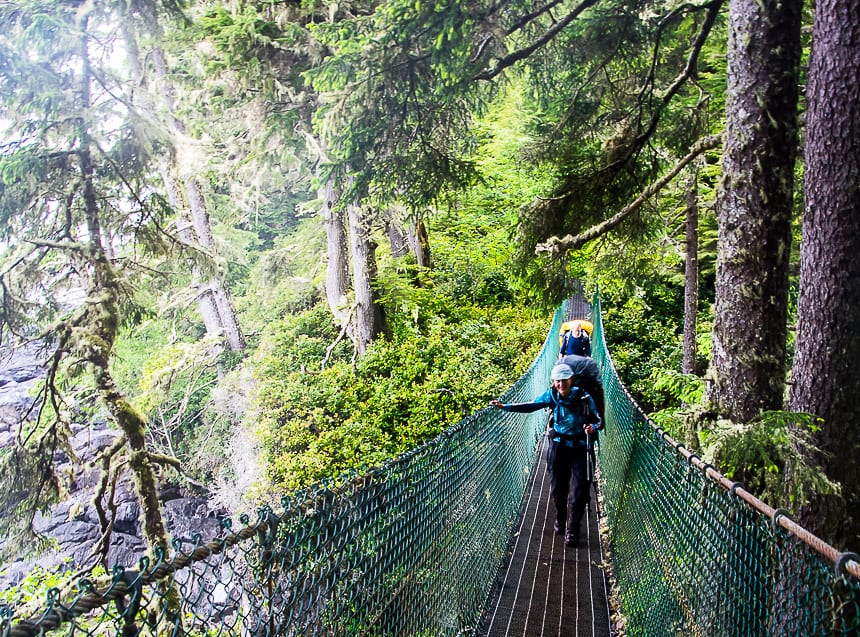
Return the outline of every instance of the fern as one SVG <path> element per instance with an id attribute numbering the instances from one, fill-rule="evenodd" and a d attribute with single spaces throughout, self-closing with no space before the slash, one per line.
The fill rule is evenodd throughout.
<path id="1" fill-rule="evenodd" d="M 771 504 L 794 510 L 807 502 L 810 493 L 839 494 L 840 486 L 827 478 L 822 469 L 806 460 L 811 457 L 820 457 L 824 453 L 813 445 L 811 437 L 820 427 L 815 417 L 809 414 L 783 411 L 767 411 L 751 423 L 740 424 L 718 418 L 709 429 L 700 431 L 704 460 L 715 465 L 729 478 L 744 483 L 747 489 Z"/>

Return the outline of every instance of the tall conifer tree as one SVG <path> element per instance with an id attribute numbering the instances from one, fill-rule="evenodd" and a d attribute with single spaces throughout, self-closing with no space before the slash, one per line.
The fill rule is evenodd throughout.
<path id="1" fill-rule="evenodd" d="M 813 414 L 819 418 L 820 429 L 813 438 L 824 454 L 813 459 L 821 463 L 829 478 L 841 482 L 842 497 L 813 494 L 812 502 L 800 510 L 799 519 L 805 527 L 842 548 L 860 550 L 860 466 L 856 460 L 860 454 L 860 400 L 860 375 L 856 372 L 860 353 L 860 192 L 860 54 L 860 4 L 852 0 L 816 0 L 807 97 L 807 132 L 805 144 L 804 209 L 796 348 L 791 377 L 789 409 Z"/>
<path id="2" fill-rule="evenodd" d="M 730 0 L 729 11 L 728 80 L 722 182 L 717 197 L 719 235 L 712 357 L 706 396 L 720 414 L 740 422 L 749 421 L 765 410 L 782 408 L 785 372 L 788 272 L 794 167 L 797 143 L 797 111 L 800 46 L 801 0 Z"/>

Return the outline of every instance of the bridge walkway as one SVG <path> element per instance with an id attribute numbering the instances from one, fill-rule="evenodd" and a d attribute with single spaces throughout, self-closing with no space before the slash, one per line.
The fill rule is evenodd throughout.
<path id="1" fill-rule="evenodd" d="M 502 566 L 483 630 L 480 635 L 486 637 L 611 637 L 608 583 L 604 566 L 605 562 L 598 531 L 601 518 L 598 499 L 594 494 L 583 521 L 581 541 L 579 547 L 566 547 L 562 536 L 553 533 L 554 511 L 549 492 L 549 478 L 544 460 L 544 442 L 540 447 L 523 500 L 518 531 Z"/>

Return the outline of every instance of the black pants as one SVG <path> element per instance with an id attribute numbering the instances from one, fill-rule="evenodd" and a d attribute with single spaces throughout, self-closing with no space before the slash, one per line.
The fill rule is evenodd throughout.
<path id="1" fill-rule="evenodd" d="M 569 447 L 563 443 L 550 440 L 546 454 L 546 461 L 550 477 L 551 493 L 556 509 L 556 522 L 559 527 L 577 531 L 590 497 L 590 487 L 593 476 L 594 453 L 581 446 Z M 589 471 L 589 462 L 592 470 Z"/>

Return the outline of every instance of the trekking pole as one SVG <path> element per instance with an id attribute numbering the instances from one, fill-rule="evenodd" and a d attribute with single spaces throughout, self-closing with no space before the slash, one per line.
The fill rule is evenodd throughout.
<path id="1" fill-rule="evenodd" d="M 590 434 L 586 433 L 586 447 L 587 469 L 586 477 L 589 483 L 593 484 L 594 470 L 592 462 Z M 591 498 L 589 493 L 588 495 L 586 507 L 589 512 L 591 511 Z"/>
<path id="2" fill-rule="evenodd" d="M 597 485 L 595 480 L 596 466 L 595 468 L 596 457 L 594 456 L 595 452 L 591 447 L 590 442 L 590 436 L 586 433 L 587 444 L 588 448 L 587 452 L 588 458 L 587 462 L 588 470 L 588 477 L 596 497 L 597 494 Z M 595 442 L 599 441 L 598 437 Z M 589 502 L 590 504 L 590 497 Z"/>
<path id="3" fill-rule="evenodd" d="M 586 433 L 587 471 L 587 478 L 589 482 L 593 482 L 594 478 L 594 469 L 592 459 L 591 445 L 590 434 Z"/>

